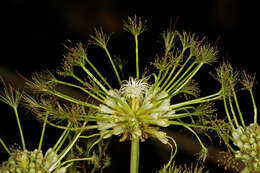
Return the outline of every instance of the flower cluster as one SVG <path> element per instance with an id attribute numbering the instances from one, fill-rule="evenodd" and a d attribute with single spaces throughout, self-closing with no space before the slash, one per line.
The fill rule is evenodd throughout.
<path id="1" fill-rule="evenodd" d="M 32 151 L 22 150 L 24 151 L 18 150 L 12 153 L 8 160 L 2 163 L 2 165 L 0 169 L 0 173 L 52 173 L 65 173 L 67 168 L 63 167 L 55 169 L 55 168 L 61 163 L 57 162 L 58 158 L 56 153 L 50 148 L 43 157 L 42 151 L 40 151 L 36 149 Z M 57 166 L 53 167 L 54 163 Z"/>
<path id="2" fill-rule="evenodd" d="M 242 160 L 249 169 L 255 172 L 260 170 L 260 126 L 257 124 L 250 124 L 250 125 L 243 128 L 241 126 L 234 130 L 232 134 L 234 140 L 234 144 L 240 149 L 236 151 L 235 156 L 236 158 Z"/>
<path id="3" fill-rule="evenodd" d="M 224 63 L 216 70 L 217 74 L 216 78 L 221 84 L 223 92 L 223 103 L 225 110 L 226 115 L 228 122 L 224 122 L 216 126 L 217 133 L 219 134 L 224 141 L 232 156 L 231 161 L 239 160 L 243 162 L 245 166 L 244 172 L 252 172 L 259 171 L 260 165 L 259 150 L 260 152 L 260 128 L 257 122 L 257 109 L 252 89 L 254 84 L 255 76 L 247 75 L 244 71 L 242 72 L 236 70 L 232 67 L 230 63 Z M 254 110 L 254 116 L 252 116 L 254 121 L 250 125 L 246 125 L 243 115 L 241 111 L 238 99 L 237 92 L 242 90 L 246 90 L 250 92 L 251 99 Z M 237 89 L 238 85 L 242 85 L 241 89 Z"/>

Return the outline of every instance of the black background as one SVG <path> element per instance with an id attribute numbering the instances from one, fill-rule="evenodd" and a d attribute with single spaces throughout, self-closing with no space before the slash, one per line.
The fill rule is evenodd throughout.
<path id="1" fill-rule="evenodd" d="M 181 1 L 140 1 L 127 0 L 123 1 L 115 0 L 76 1 L 72 0 L 40 0 L 36 1 L 30 0 L 9 0 L 6 2 L 1 2 L 1 39 L 0 70 L 1 75 L 7 78 L 16 71 L 27 77 L 33 72 L 45 69 L 55 69 L 61 65 L 62 57 L 66 50 L 62 45 L 68 39 L 74 42 L 81 42 L 86 43 L 89 38 L 89 34 L 93 33 L 93 28 L 97 26 L 102 26 L 106 32 L 115 32 L 111 40 L 111 51 L 115 54 L 123 54 L 123 56 L 134 53 L 129 47 L 134 43 L 130 36 L 122 30 L 122 20 L 135 14 L 147 20 L 149 31 L 141 35 L 140 40 L 141 54 L 143 58 L 141 66 L 145 67 L 155 56 L 160 49 L 160 33 L 169 27 L 170 23 L 178 30 L 184 30 L 198 33 L 199 36 L 205 36 L 212 44 L 216 43 L 220 51 L 219 63 L 224 59 L 228 59 L 232 63 L 234 67 L 246 69 L 250 73 L 258 72 L 259 45 L 258 34 L 258 21 L 255 1 L 237 0 L 209 0 L 189 1 L 185 0 Z M 17 141 L 19 135 L 17 131 L 14 116 L 10 113 L 11 109 L 1 103 L 1 123 L 0 132 L 2 139 L 10 145 Z M 40 132 L 40 125 L 28 116 L 23 120 L 25 133 L 28 138 L 36 133 Z M 206 80 L 201 80 L 200 82 L 206 91 L 213 92 L 217 90 L 214 81 L 212 84 Z M 150 159 L 151 163 L 156 162 L 156 158 L 152 160 L 148 149 L 144 150 L 143 158 Z M 210 67 L 206 67 L 202 72 L 206 73 L 213 70 L 217 63 Z M 105 60 L 99 59 L 104 57 L 98 57 L 92 60 L 95 62 L 106 64 Z M 118 164 L 122 165 L 123 161 L 128 163 L 128 154 L 126 149 L 126 156 Z M 35 146 L 39 140 L 32 140 L 30 145 Z M 255 90 L 257 104 L 259 96 L 257 96 L 258 85 L 257 84 Z M 246 105 L 247 112 L 247 101 L 242 101 L 242 105 Z M 29 114 L 26 110 L 21 110 L 25 115 Z M 118 155 L 122 151 L 113 151 Z M 148 168 L 150 163 L 144 164 Z M 250 106 L 250 115 L 252 114 L 252 110 Z M 151 169 L 153 173 L 158 167 L 155 169 Z M 56 139 L 53 135 L 49 137 Z M 255 78 L 258 82 L 259 77 Z M 142 168 L 144 172 L 147 169 Z"/>

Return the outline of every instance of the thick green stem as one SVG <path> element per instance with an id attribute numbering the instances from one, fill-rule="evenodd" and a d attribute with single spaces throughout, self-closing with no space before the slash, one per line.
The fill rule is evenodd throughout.
<path id="1" fill-rule="evenodd" d="M 131 143 L 131 153 L 130 168 L 130 173 L 138 173 L 139 165 L 139 138 L 136 138 L 132 140 Z"/>
<path id="2" fill-rule="evenodd" d="M 20 134 L 22 144 L 23 148 L 23 150 L 26 150 L 26 147 L 23 133 L 20 122 L 18 114 L 17 109 L 18 108 L 14 107 L 14 110 L 17 122 Z"/>

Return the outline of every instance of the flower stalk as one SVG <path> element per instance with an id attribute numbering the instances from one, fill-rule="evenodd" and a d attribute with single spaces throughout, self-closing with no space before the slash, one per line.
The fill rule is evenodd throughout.
<path id="1" fill-rule="evenodd" d="M 131 142 L 131 151 L 130 166 L 130 173 L 138 173 L 139 171 L 138 172 L 139 168 L 139 138 L 135 138 L 137 139 L 133 139 Z"/>

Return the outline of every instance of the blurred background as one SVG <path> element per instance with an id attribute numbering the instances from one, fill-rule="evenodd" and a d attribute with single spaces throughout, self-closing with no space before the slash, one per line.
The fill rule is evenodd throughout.
<path id="1" fill-rule="evenodd" d="M 148 25 L 149 31 L 140 36 L 143 59 L 141 62 L 145 64 L 143 67 L 154 58 L 160 45 L 160 33 L 171 26 L 180 31 L 184 30 L 198 33 L 199 36 L 206 36 L 207 40 L 218 47 L 220 51 L 220 62 L 226 58 L 236 67 L 245 69 L 251 73 L 260 71 L 258 65 L 259 34 L 256 4 L 254 1 L 238 0 L 180 0 L 164 1 L 110 0 L 34 0 L 8 0 L 1 3 L 1 33 L 0 75 L 18 87 L 23 87 L 23 82 L 17 75 L 16 71 L 27 77 L 33 72 L 45 69 L 57 69 L 62 61 L 63 54 L 67 52 L 63 45 L 68 40 L 85 44 L 89 38 L 89 34 L 93 33 L 93 27 L 103 27 L 105 32 L 115 32 L 111 40 L 111 44 L 112 54 L 122 54 L 126 57 L 130 51 L 127 46 L 132 45 L 132 39 L 126 32 L 122 31 L 122 21 L 129 16 L 137 15 L 148 21 Z M 14 117 L 11 112 L 11 108 L 1 103 L 0 136 L 10 145 L 17 141 L 19 136 Z M 151 157 L 151 147 L 145 147 L 141 157 L 143 161 L 142 172 L 154 172 L 159 169 L 163 162 L 161 158 L 166 157 L 161 153 L 166 151 L 167 158 L 167 149 L 161 151 L 155 142 L 149 142 L 143 145 L 149 146 L 150 143 L 154 146 L 153 150 L 156 157 Z M 113 150 L 115 157 L 113 167 L 119 171 L 128 166 L 121 157 L 124 152 L 126 160 L 129 156 L 128 150 L 129 144 L 123 145 L 121 143 L 119 148 Z M 28 116 L 23 120 L 26 139 L 26 134 L 30 134 L 31 129 L 37 129 L 40 133 L 41 126 Z M 216 83 L 209 84 L 207 80 L 200 83 L 205 83 L 204 89 L 213 92 L 216 90 Z M 36 146 L 38 140 L 30 142 L 32 146 Z M 204 72 L 212 71 L 214 68 L 205 68 Z M 186 158 L 184 146 L 183 151 L 184 157 L 179 156 L 181 159 Z M 146 170 L 151 164 L 155 165 L 153 168 Z M 194 149 L 189 156 L 194 157 Z M 104 57 L 96 57 L 94 61 L 99 59 Z M 30 114 L 25 110 L 21 110 L 26 114 Z M 260 95 L 255 97 L 257 102 Z M 256 76 L 257 82 L 260 76 Z M 190 137 L 184 137 L 186 141 Z M 217 171 L 215 166 L 212 170 Z M 49 137 L 56 139 L 53 135 Z M 3 150 L 1 147 L 0 156 Z M 257 85 L 255 91 L 257 94 Z"/>

